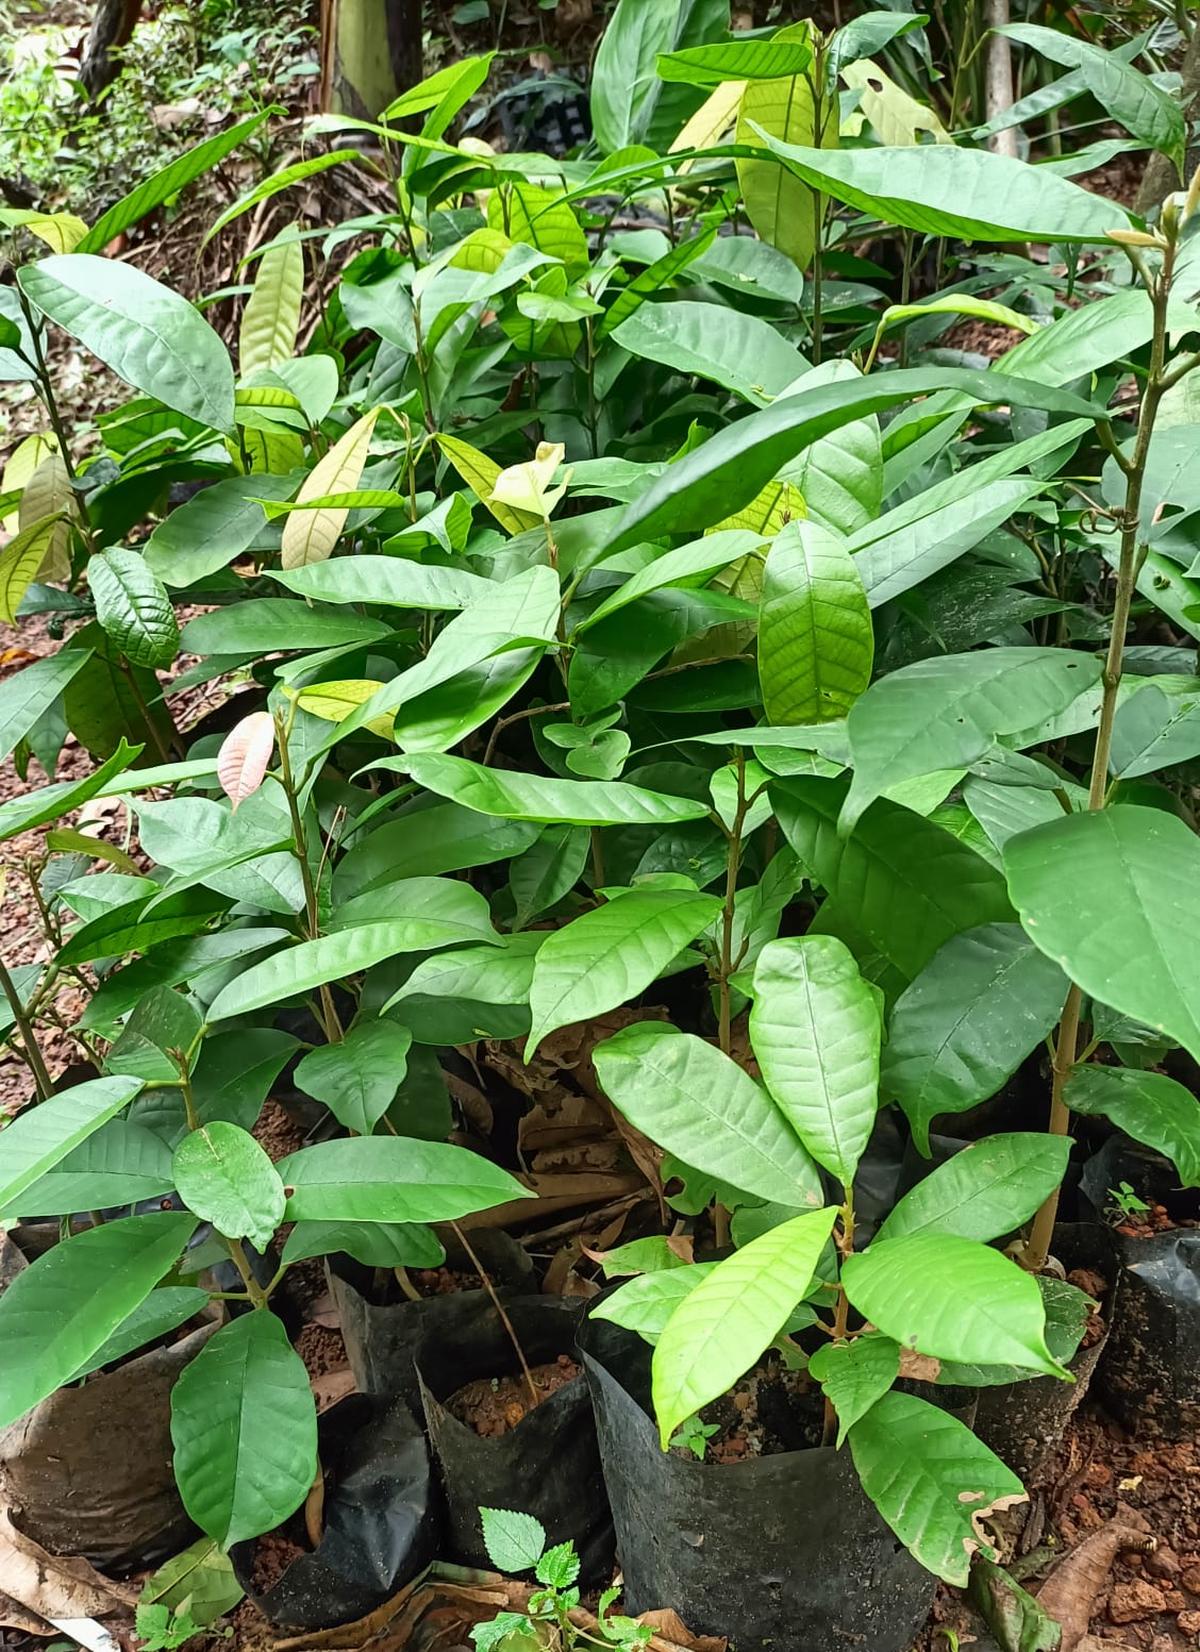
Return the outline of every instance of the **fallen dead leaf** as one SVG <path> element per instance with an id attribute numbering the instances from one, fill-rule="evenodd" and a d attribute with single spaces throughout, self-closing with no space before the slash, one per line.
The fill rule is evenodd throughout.
<path id="1" fill-rule="evenodd" d="M 15 1527 L 10 1509 L 0 1509 L 0 1591 L 23 1609 L 49 1620 L 96 1618 L 116 1618 L 129 1622 L 138 1590 L 103 1576 L 82 1558 L 53 1556 Z"/>
<path id="2" fill-rule="evenodd" d="M 1114 1521 L 1084 1539 L 1060 1563 L 1036 1595 L 1039 1606 L 1063 1628 L 1060 1652 L 1081 1652 L 1097 1596 L 1108 1581 L 1117 1553 L 1128 1550 L 1140 1553 L 1152 1552 L 1156 1545 L 1153 1537 Z"/>

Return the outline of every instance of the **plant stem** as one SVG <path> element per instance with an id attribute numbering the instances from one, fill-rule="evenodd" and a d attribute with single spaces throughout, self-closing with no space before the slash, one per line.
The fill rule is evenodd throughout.
<path id="1" fill-rule="evenodd" d="M 540 1402 L 541 1397 L 538 1393 L 520 1341 L 492 1281 L 458 1223 L 452 1220 L 451 1225 L 468 1259 L 478 1274 L 493 1304 L 516 1353 L 523 1376 L 530 1395 L 532 1409 L 536 1408 Z"/>
<path id="2" fill-rule="evenodd" d="M 317 939 L 320 933 L 318 892 L 309 860 L 306 835 L 296 792 L 288 745 L 292 718 L 284 719 L 276 714 L 276 735 L 280 758 L 280 778 L 287 799 L 293 839 L 292 848 L 300 869 L 305 899 L 306 921 L 309 939 Z M 340 1042 L 344 1035 L 333 1000 L 330 986 L 326 983 L 319 988 L 323 1027 L 329 1044 Z"/>
<path id="3" fill-rule="evenodd" d="M 731 995 L 730 978 L 734 970 L 733 953 L 733 938 L 737 884 L 740 868 L 743 829 L 747 808 L 745 785 L 745 757 L 740 750 L 735 759 L 737 782 L 737 801 L 732 825 L 729 832 L 729 851 L 722 917 L 718 986 L 719 1008 L 719 1045 L 724 1054 L 729 1055 L 731 1051 Z"/>
<path id="4" fill-rule="evenodd" d="M 243 1282 L 247 1294 L 255 1309 L 265 1309 L 268 1305 L 267 1294 L 255 1279 L 241 1240 L 222 1236 L 227 1247 L 231 1258 Z"/>
<path id="5" fill-rule="evenodd" d="M 843 1204 L 839 1214 L 836 1241 L 842 1262 L 852 1254 L 855 1228 L 855 1216 L 852 1186 L 843 1185 Z M 833 1335 L 835 1340 L 845 1340 L 849 1314 L 849 1300 L 843 1287 L 839 1283 Z M 837 1425 L 836 1411 L 826 1395 L 822 1445 L 831 1445 L 836 1437 Z"/>
<path id="6" fill-rule="evenodd" d="M 14 1022 L 21 1036 L 23 1052 L 32 1074 L 39 1098 L 45 1101 L 53 1092 L 53 1085 L 44 1061 L 35 1032 L 7 967 L 0 960 L 0 985 L 12 1011 Z"/>
<path id="7" fill-rule="evenodd" d="M 1149 288 L 1155 319 L 1149 367 L 1139 409 L 1138 427 L 1132 456 L 1123 466 L 1126 478 L 1125 499 L 1119 517 L 1121 528 L 1115 600 L 1103 674 L 1100 718 L 1095 741 L 1087 802 L 1089 811 L 1104 809 L 1107 800 L 1109 764 L 1126 637 L 1137 578 L 1144 556 L 1139 522 L 1145 470 L 1159 406 L 1166 387 L 1167 313 L 1175 255 L 1175 239 L 1173 234 L 1157 276 L 1151 273 L 1140 259 L 1134 262 Z M 1064 1098 L 1066 1083 L 1079 1058 L 1078 1045 L 1082 1003 L 1081 989 L 1072 983 L 1065 1000 L 1054 1048 L 1049 1134 L 1061 1137 L 1070 1133 L 1070 1113 Z M 1057 1188 L 1037 1211 L 1021 1261 L 1030 1272 L 1041 1272 L 1048 1260 L 1061 1192 Z"/>

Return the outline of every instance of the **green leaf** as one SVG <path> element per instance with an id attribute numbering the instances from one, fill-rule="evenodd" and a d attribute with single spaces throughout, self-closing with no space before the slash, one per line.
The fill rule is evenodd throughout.
<path id="1" fill-rule="evenodd" d="M 0 804 L 0 841 L 4 841 L 74 811 L 98 793 L 114 777 L 120 775 L 136 761 L 144 748 L 140 746 L 130 746 L 122 739 L 117 749 L 103 764 L 82 780 L 67 780 L 39 788 Z"/>
<path id="2" fill-rule="evenodd" d="M 70 682 L 92 657 L 92 649 L 62 649 L 56 654 L 38 660 L 0 682 L 0 761 L 6 759 L 21 740 L 25 738 Z"/>
<path id="3" fill-rule="evenodd" d="M 822 1195 L 818 1171 L 771 1097 L 725 1054 L 695 1035 L 680 1033 L 668 1025 L 653 1021 L 630 1024 L 597 1046 L 592 1056 L 602 1089 L 620 1112 L 639 1130 L 697 1170 L 711 1174 L 754 1197 L 796 1207 L 820 1205 Z"/>
<path id="4" fill-rule="evenodd" d="M 800 490 L 809 521 L 838 534 L 855 535 L 868 531 L 882 516 L 884 473 L 879 422 L 873 415 L 852 422 L 817 440 L 782 471 L 780 479 Z M 808 391 L 826 383 L 845 382 L 862 377 L 850 361 L 833 358 L 805 375 L 800 383 Z"/>
<path id="5" fill-rule="evenodd" d="M 490 582 L 463 568 L 418 563 L 397 556 L 364 554 L 333 559 L 292 569 L 271 571 L 271 576 L 302 597 L 335 604 L 361 603 L 393 606 L 430 611 L 459 610 L 488 595 Z"/>
<path id="6" fill-rule="evenodd" d="M 437 1268 L 446 1260 L 444 1248 L 430 1229 L 421 1225 L 361 1222 L 305 1221 L 294 1225 L 281 1253 L 281 1262 L 286 1265 L 311 1257 L 342 1253 L 349 1255 L 365 1266 L 388 1268 Z"/>
<path id="7" fill-rule="evenodd" d="M 209 1538 L 201 1538 L 160 1567 L 143 1585 L 139 1603 L 161 1605 L 170 1610 L 185 1611 L 195 1624 L 206 1626 L 213 1623 L 242 1599 L 243 1591 L 234 1574 L 232 1563 Z"/>
<path id="8" fill-rule="evenodd" d="M 839 1423 L 836 1446 L 840 1450 L 850 1429 L 889 1391 L 899 1375 L 900 1351 L 895 1342 L 877 1333 L 866 1333 L 848 1341 L 826 1342 L 809 1359 L 809 1374 L 820 1383 L 825 1395 L 836 1411 Z"/>
<path id="9" fill-rule="evenodd" d="M 272 368 L 293 356 L 300 319 L 304 282 L 304 262 L 302 246 L 297 227 L 291 224 L 261 256 L 251 295 L 243 312 L 239 335 L 239 367 L 242 375 Z"/>
<path id="10" fill-rule="evenodd" d="M 117 1115 L 142 1088 L 141 1080 L 114 1076 L 95 1079 L 58 1093 L 26 1109 L 0 1132 L 0 1146 L 3 1169 L 0 1173 L 0 1211 L 9 1208 L 27 1190 L 101 1126 Z"/>
<path id="11" fill-rule="evenodd" d="M 1106 810 L 1069 815 L 1009 839 L 1003 849 L 1010 894 L 1031 940 L 1087 994 L 1180 1043 L 1200 1058 L 1200 988 L 1194 967 L 1195 939 L 1200 923 L 1200 846 L 1191 830 L 1175 816 L 1157 809 L 1117 805 Z"/>
<path id="12" fill-rule="evenodd" d="M 314 155 L 305 160 L 293 164 L 263 179 L 224 210 L 208 229 L 201 244 L 201 248 L 229 224 L 262 201 L 270 199 L 295 184 L 303 182 L 338 165 L 356 162 L 364 159 L 358 150 L 340 149 Z"/>
<path id="13" fill-rule="evenodd" d="M 686 797 L 674 797 L 618 781 L 601 782 L 575 781 L 490 769 L 451 755 L 430 754 L 413 756 L 407 766 L 412 779 L 426 789 L 484 815 L 541 823 L 598 826 L 647 826 L 705 818 L 709 812 L 705 804 Z"/>
<path id="14" fill-rule="evenodd" d="M 240 602 L 194 617 L 182 628 L 182 647 L 190 653 L 245 656 L 280 650 L 322 649 L 381 639 L 390 635 L 393 628 L 385 622 L 339 611 L 335 608 L 317 608 L 299 600 L 264 598 Z"/>
<path id="15" fill-rule="evenodd" d="M 574 628 L 578 636 L 652 591 L 672 586 L 697 583 L 740 558 L 754 553 L 763 541 L 760 535 L 736 529 L 714 532 L 679 548 L 662 553 L 640 568 Z"/>
<path id="16" fill-rule="evenodd" d="M 569 1588 L 578 1578 L 581 1564 L 572 1542 L 568 1540 L 553 1547 L 543 1555 L 536 1568 L 536 1577 L 542 1584 L 559 1590 Z"/>
<path id="17" fill-rule="evenodd" d="M 723 521 L 754 501 L 785 466 L 813 442 L 852 422 L 887 410 L 915 396 L 942 390 L 958 390 L 978 403 L 1040 408 L 1081 418 L 1107 415 L 1067 392 L 1010 378 L 993 370 L 984 373 L 961 369 L 924 368 L 901 370 L 799 390 L 724 429 L 672 464 L 627 508 L 605 550 L 609 554 L 680 531 L 698 532 Z M 921 149 L 921 165 L 929 157 Z"/>
<path id="18" fill-rule="evenodd" d="M 443 946 L 479 943 L 499 945 L 502 940 L 492 926 L 486 897 L 463 881 L 441 878 L 412 878 L 381 885 L 337 905 L 328 927 L 339 930 L 384 921 L 407 924 L 405 944 L 396 950 L 407 952 L 431 951 Z"/>
<path id="19" fill-rule="evenodd" d="M 283 1216 L 285 1202 L 283 1183 L 263 1148 L 248 1132 L 233 1124 L 215 1120 L 188 1133 L 174 1153 L 173 1168 L 176 1188 L 187 1206 L 228 1238 L 248 1238 L 260 1252 L 265 1252 Z"/>
<path id="20" fill-rule="evenodd" d="M 412 1042 L 411 1031 L 388 1020 L 358 1024 L 340 1043 L 316 1048 L 305 1056 L 295 1069 L 294 1082 L 303 1092 L 324 1103 L 343 1127 L 357 1135 L 369 1136 L 393 1100 L 406 1071 L 408 1050 Z"/>
<path id="21" fill-rule="evenodd" d="M 449 1221 L 514 1200 L 532 1197 L 527 1189 L 506 1172 L 473 1153 L 454 1145 L 385 1136 L 338 1139 L 298 1150 L 276 1166 L 287 1190 L 287 1219 L 396 1223 Z"/>
<path id="22" fill-rule="evenodd" d="M 876 1242 L 922 1233 L 943 1233 L 984 1243 L 1012 1232 L 1033 1215 L 1062 1181 L 1070 1154 L 1069 1138 L 1039 1133 L 1014 1133 L 994 1136 L 972 1143 L 925 1177 L 896 1203 L 876 1234 Z"/>
<path id="23" fill-rule="evenodd" d="M 539 834 L 536 825 L 484 816 L 459 805 L 422 799 L 419 805 L 406 810 L 353 846 L 334 871 L 335 903 L 399 878 L 439 874 L 503 861 L 528 849 Z"/>
<path id="24" fill-rule="evenodd" d="M 1110 117 L 1146 144 L 1168 156 L 1182 176 L 1185 164 L 1186 130 L 1184 111 L 1179 102 L 1120 56 L 1076 35 L 1033 24 L 1010 24 L 998 32 L 1030 46 L 1053 61 L 1079 73 L 1087 89 Z"/>
<path id="25" fill-rule="evenodd" d="M 234 1015 L 242 1015 L 298 996 L 330 981 L 346 979 L 406 949 L 409 926 L 401 920 L 363 924 L 290 947 L 257 964 L 224 987 L 208 1009 L 210 1024 Z"/>
<path id="26" fill-rule="evenodd" d="M 1036 241 L 1105 244 L 1111 230 L 1130 228 L 1130 215 L 1115 202 L 1096 195 L 1065 179 L 1010 157 L 983 150 L 940 144 L 834 150 L 795 145 L 763 132 L 768 147 L 806 184 L 886 223 L 927 234 L 980 242 Z"/>
<path id="27" fill-rule="evenodd" d="M 157 1135 L 125 1118 L 114 1118 L 91 1135 L 8 1207 L 0 1207 L 0 1214 L 50 1216 L 117 1207 L 131 1207 L 143 1199 L 157 1199 L 171 1192 L 174 1186 L 169 1150 Z"/>
<path id="28" fill-rule="evenodd" d="M 715 382 L 761 407 L 790 386 L 806 368 L 805 358 L 766 320 L 725 307 L 698 301 L 645 303 L 610 332 L 615 342 L 638 358 L 658 362 L 679 372 Z"/>
<path id="29" fill-rule="evenodd" d="M 481 1507 L 480 1514 L 484 1544 L 492 1564 L 501 1572 L 516 1573 L 532 1569 L 542 1557 L 546 1543 L 546 1532 L 540 1522 L 531 1515 L 518 1511 Z"/>
<path id="30" fill-rule="evenodd" d="M 255 474 L 251 476 L 236 476 L 215 483 L 171 511 L 152 531 L 143 551 L 146 565 L 164 584 L 173 588 L 185 587 L 221 569 L 245 553 L 263 531 L 267 522 L 259 499 L 288 499 L 295 491 L 299 478 Z"/>
<path id="31" fill-rule="evenodd" d="M 100 253 L 118 236 L 156 208 L 175 197 L 189 184 L 214 167 L 279 111 L 268 107 L 185 151 L 122 197 L 99 218 L 75 248 L 77 253 Z"/>
<path id="32" fill-rule="evenodd" d="M 644 303 L 672 285 L 676 276 L 711 249 L 715 241 L 715 230 L 711 228 L 668 248 L 665 254 L 647 266 L 622 289 L 599 325 L 597 332 L 600 338 L 606 337 Z"/>
<path id="33" fill-rule="evenodd" d="M 533 1025 L 526 1046 L 527 1061 L 544 1038 L 557 1028 L 602 1014 L 627 1002 L 651 984 L 710 923 L 721 905 L 716 897 L 672 890 L 636 888 L 552 933 L 537 954 L 530 994 Z"/>
<path id="34" fill-rule="evenodd" d="M 85 253 L 52 256 L 20 270 L 19 284 L 28 299 L 51 320 L 80 341 L 121 378 L 177 412 L 226 433 L 234 429 L 234 383 L 232 367 L 222 341 L 188 301 L 127 263 Z"/>
<path id="35" fill-rule="evenodd" d="M 1053 1357 L 1065 1365 L 1075 1356 L 1094 1308 L 1092 1300 L 1082 1291 L 1067 1282 L 1043 1275 L 1036 1278 L 1046 1315 L 1046 1345 Z M 1028 1372 L 1018 1365 L 978 1364 L 944 1360 L 939 1362 L 933 1375 L 926 1378 L 942 1385 L 973 1387 L 1005 1386 L 1028 1380 Z"/>
<path id="36" fill-rule="evenodd" d="M 966 767 L 987 753 L 999 736 L 1015 734 L 1063 710 L 1100 679 L 1101 660 L 1060 648 L 990 648 L 974 653 L 931 657 L 896 671 L 874 683 L 850 709 L 847 725 L 854 776 L 841 816 L 840 829 L 849 831 L 875 797 L 904 781 L 941 770 Z"/>
<path id="37" fill-rule="evenodd" d="M 92 555 L 87 563 L 87 574 L 99 622 L 125 657 L 135 664 L 157 669 L 171 663 L 178 651 L 180 634 L 173 608 L 164 586 L 146 564 L 141 554 L 133 550 L 112 549 Z"/>
<path id="38" fill-rule="evenodd" d="M 718 1264 L 702 1263 L 633 1278 L 599 1302 L 591 1311 L 592 1317 L 612 1322 L 637 1333 L 648 1343 L 655 1344 L 678 1306 Z"/>
<path id="39" fill-rule="evenodd" d="M 1064 1099 L 1071 1110 L 1089 1116 L 1102 1115 L 1121 1131 L 1173 1160 L 1185 1188 L 1200 1186 L 1200 1103 L 1186 1087 L 1162 1073 L 1084 1064 L 1073 1069 L 1065 1088 Z"/>
<path id="40" fill-rule="evenodd" d="M 818 935 L 769 942 L 761 951 L 754 972 L 754 994 L 749 1021 L 751 1041 L 767 1088 L 811 1155 L 845 1186 L 849 1186 L 874 1125 L 877 1107 L 881 1030 L 878 1004 L 849 950 L 835 937 Z"/>
<path id="41" fill-rule="evenodd" d="M 918 1149 L 927 1155 L 930 1123 L 941 1113 L 958 1113 L 997 1093 L 1023 1060 L 1051 1032 L 1061 1012 L 1068 984 L 1059 967 L 1042 955 L 1017 924 L 993 923 L 965 931 L 948 939 L 900 997 L 892 1013 L 882 1062 L 881 1091 L 885 1098 L 899 1102 L 909 1120 Z"/>
<path id="42" fill-rule="evenodd" d="M 1011 922 L 1013 917 L 1001 875 L 969 847 L 945 830 L 902 806 L 880 799 L 867 811 L 848 840 L 839 836 L 836 821 L 846 787 L 842 780 L 795 779 L 778 782 L 770 789 L 781 827 L 805 870 L 830 896 L 817 914 L 816 932 L 836 934 L 853 950 L 861 966 L 893 997 L 911 982 L 952 935 L 985 923 Z"/>
<path id="43" fill-rule="evenodd" d="M 664 85 L 656 73 L 658 56 L 701 45 L 727 32 L 729 17 L 725 0 L 657 0 L 650 6 L 643 0 L 620 0 L 601 37 L 591 77 L 590 104 L 596 142 L 606 156 L 643 141 L 663 151 L 701 100 L 690 88 Z"/>
<path id="44" fill-rule="evenodd" d="M 532 919 L 553 908 L 575 887 L 588 860 L 591 838 L 586 828 L 558 825 L 546 827 L 530 848 L 514 860 L 509 872 L 509 885 L 515 904 L 513 927 L 517 930 L 523 929 Z"/>
<path id="45" fill-rule="evenodd" d="M 994 1554 L 981 1523 L 987 1516 L 1027 1499 L 1018 1478 L 958 1418 L 914 1396 L 893 1392 L 884 1396 L 849 1431 L 851 1454 L 864 1489 L 895 1534 L 925 1568 L 952 1585 L 966 1588 L 971 1557 L 977 1551 Z"/>
<path id="46" fill-rule="evenodd" d="M 874 645 L 866 594 L 856 565 L 843 538 L 810 522 L 794 521 L 783 528 L 773 542 L 764 571 L 758 635 L 758 666 L 765 712 L 771 723 L 779 725 L 824 721 L 843 717 L 870 682 Z"/>
<path id="47" fill-rule="evenodd" d="M 799 76 L 813 59 L 811 49 L 804 41 L 776 38 L 769 40 L 752 39 L 708 45 L 660 54 L 657 60 L 657 73 L 661 79 L 708 88 L 716 87 L 728 80 L 745 81 Z"/>
<path id="48" fill-rule="evenodd" d="M 7 1426 L 72 1377 L 142 1301 L 176 1261 L 197 1223 L 189 1213 L 156 1213 L 113 1221 L 87 1230 L 55 1245 L 15 1278 L 0 1298 L 0 1332 L 6 1356 L 0 1371 L 0 1426 Z"/>
<path id="49" fill-rule="evenodd" d="M 739 156 L 735 164 L 748 218 L 762 240 L 788 255 L 801 270 L 809 268 L 824 218 L 825 201 L 792 172 L 771 158 L 759 160 Z M 738 106 L 737 144 L 761 149 L 765 138 L 835 149 L 839 138 L 836 98 L 826 98 L 821 133 L 816 132 L 816 114 L 810 82 L 801 72 L 770 79 L 747 81 Z M 806 21 L 782 30 L 769 45 L 777 50 L 811 50 L 813 26 Z"/>
<path id="50" fill-rule="evenodd" d="M 193 1286 L 161 1286 L 156 1288 L 124 1319 L 96 1352 L 73 1374 L 72 1381 L 78 1381 L 94 1371 L 158 1340 L 184 1325 L 207 1307 L 210 1301 L 207 1291 Z"/>
<path id="51" fill-rule="evenodd" d="M 268 1311 L 252 1311 L 223 1326 L 184 1369 L 171 1392 L 171 1426 L 175 1476 L 184 1505 L 194 1523 L 225 1548 L 273 1529 L 301 1505 L 317 1473 L 317 1429 L 315 1404 L 304 1363 L 289 1344 L 281 1321 Z"/>
<path id="52" fill-rule="evenodd" d="M 57 514 L 26 524 L 0 551 L 0 621 L 10 626 L 16 623 L 20 606 L 30 586 L 50 556 L 60 519 Z"/>
<path id="53" fill-rule="evenodd" d="M 976 1241 L 930 1231 L 873 1243 L 868 1250 L 845 1259 L 841 1281 L 852 1304 L 871 1323 L 903 1346 L 939 1359 L 955 1359 L 983 1363 L 1009 1363 L 1058 1377 L 1067 1375 L 1045 1346 L 1045 1314 L 1035 1279 L 1007 1257 Z"/>
<path id="54" fill-rule="evenodd" d="M 757 1360 L 783 1329 L 795 1307 L 808 1290 L 834 1221 L 835 1208 L 807 1212 L 775 1227 L 716 1265 L 679 1304 L 660 1336 L 652 1359 L 652 1396 L 663 1450 L 679 1425 L 730 1388 Z"/>
<path id="55" fill-rule="evenodd" d="M 1150 683 L 1118 707 L 1113 727 L 1110 766 L 1111 772 L 1126 781 L 1193 759 L 1200 754 L 1200 696 L 1167 694 L 1159 686 Z"/>
<path id="56" fill-rule="evenodd" d="M 1065 311 L 1056 320 L 1011 347 L 1000 359 L 998 370 L 1047 384 L 1064 384 L 1089 375 L 1142 349 L 1153 337 L 1154 313 L 1148 293 L 1139 285 Z"/>

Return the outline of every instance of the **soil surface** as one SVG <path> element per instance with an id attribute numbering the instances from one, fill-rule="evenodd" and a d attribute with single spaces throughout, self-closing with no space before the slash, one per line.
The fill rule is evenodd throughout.
<path id="1" fill-rule="evenodd" d="M 708 1439 L 704 1460 L 722 1464 L 733 1464 L 766 1455 L 820 1446 L 822 1438 L 823 1407 L 805 1373 L 789 1371 L 776 1361 L 769 1361 L 749 1373 L 732 1392 L 715 1401 L 700 1413 L 701 1423 L 718 1428 Z M 686 1453 L 689 1448 L 680 1446 L 675 1448 Z"/>
<path id="2" fill-rule="evenodd" d="M 499 1437 L 514 1429 L 534 1407 L 523 1373 L 499 1378 L 479 1378 L 465 1385 L 446 1401 L 447 1410 L 483 1438 Z M 581 1366 L 569 1356 L 562 1353 L 556 1360 L 530 1367 L 530 1375 L 540 1403 L 581 1375 Z"/>

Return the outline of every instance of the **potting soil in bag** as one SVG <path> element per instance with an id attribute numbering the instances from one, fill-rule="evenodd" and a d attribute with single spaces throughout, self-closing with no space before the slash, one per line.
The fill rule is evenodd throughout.
<path id="1" fill-rule="evenodd" d="M 426 1335 L 436 1338 L 454 1333 L 459 1326 L 473 1322 L 481 1308 L 491 1305 L 485 1289 L 469 1287 L 431 1294 L 416 1302 L 403 1296 L 388 1273 L 381 1282 L 392 1300 L 380 1300 L 373 1271 L 342 1255 L 329 1260 L 327 1275 L 339 1314 L 348 1360 L 360 1392 L 403 1397 L 419 1418 L 422 1404 L 412 1359 L 417 1346 Z M 483 1229 L 471 1237 L 472 1247 L 499 1293 L 535 1291 L 534 1268 L 528 1253 L 504 1232 Z M 446 1246 L 445 1283 L 462 1276 L 474 1277 L 474 1267 L 452 1240 Z"/>
<path id="2" fill-rule="evenodd" d="M 1139 1147 L 1116 1135 L 1083 1167 L 1082 1192 L 1096 1212 L 1106 1212 L 1119 1263 L 1117 1289 L 1109 1338 L 1096 1373 L 1095 1387 L 1103 1402 L 1126 1427 L 1139 1436 L 1178 1439 L 1192 1437 L 1200 1427 L 1200 1228 L 1168 1225 L 1154 1232 L 1155 1223 L 1195 1223 L 1200 1200 L 1196 1190 L 1179 1190 L 1179 1176 L 1172 1163 Z M 1114 1208 L 1113 1192 L 1127 1183 L 1150 1209 L 1126 1214 Z"/>
<path id="3" fill-rule="evenodd" d="M 322 1538 L 314 1550 L 298 1554 L 275 1581 L 263 1587 L 259 1539 L 234 1546 L 231 1555 L 238 1579 L 258 1609 L 274 1624 L 296 1629 L 317 1629 L 351 1622 L 375 1610 L 422 1570 L 437 1552 L 440 1534 L 439 1500 L 424 1434 L 403 1400 L 350 1394 L 319 1419 L 319 1456 L 325 1479 Z"/>
<path id="4" fill-rule="evenodd" d="M 580 1346 L 593 1396 L 601 1452 L 616 1529 L 617 1557 L 624 1579 L 624 1609 L 632 1614 L 671 1607 L 693 1633 L 726 1636 L 739 1652 L 774 1652 L 800 1647 L 823 1651 L 907 1652 L 931 1605 L 935 1581 L 904 1549 L 861 1490 L 848 1449 L 814 1447 L 719 1464 L 661 1450 L 649 1406 L 650 1349 L 638 1336 L 589 1317 L 582 1328 Z"/>
<path id="5" fill-rule="evenodd" d="M 505 1309 L 543 1399 L 531 1406 L 511 1338 L 491 1303 L 478 1304 L 472 1317 L 432 1333 L 418 1348 L 416 1363 L 432 1453 L 440 1472 L 446 1501 L 447 1557 L 470 1566 L 490 1567 L 478 1514 L 481 1506 L 513 1509 L 535 1516 L 545 1528 L 549 1545 L 573 1540 L 581 1559 L 583 1583 L 609 1581 L 613 1553 L 612 1521 L 605 1490 L 588 1385 L 575 1359 L 574 1339 L 581 1304 L 557 1297 L 520 1297 L 505 1302 Z"/>

